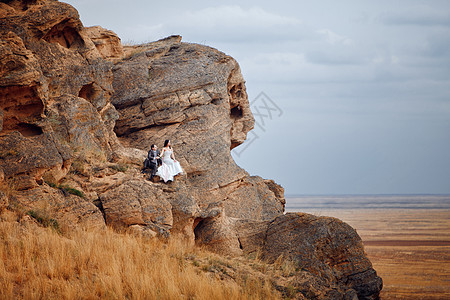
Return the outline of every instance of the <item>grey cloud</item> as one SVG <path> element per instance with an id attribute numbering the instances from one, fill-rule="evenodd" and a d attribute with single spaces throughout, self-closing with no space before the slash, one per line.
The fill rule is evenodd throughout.
<path id="1" fill-rule="evenodd" d="M 304 25 L 300 19 L 279 15 L 269 12 L 259 7 L 254 7 L 245 9 L 237 5 L 210 7 L 194 11 L 188 11 L 168 20 L 161 24 L 158 32 L 160 36 L 170 34 L 177 32 L 183 35 L 187 39 L 195 41 L 230 43 L 246 44 L 259 43 L 263 44 L 266 43 L 272 44 L 277 42 L 290 41 L 299 41 L 307 39 L 316 39 L 317 35 Z"/>
<path id="2" fill-rule="evenodd" d="M 391 12 L 384 13 L 379 16 L 379 20 L 383 23 L 387 25 L 426 26 L 424 27 L 433 26 L 439 26 L 450 27 L 450 6 L 449 4 L 440 6 L 441 5 L 433 6 L 418 6 L 405 9 L 401 11 Z"/>
<path id="3" fill-rule="evenodd" d="M 309 62 L 317 64 L 332 65 L 358 65 L 363 64 L 368 62 L 368 59 L 360 56 L 359 55 L 355 56 L 353 52 L 339 51 L 333 51 L 333 49 L 329 49 L 328 51 L 318 50 L 310 52 L 306 54 L 306 58 Z"/>
<path id="4" fill-rule="evenodd" d="M 439 58 L 441 57 L 445 57 L 450 58 L 450 30 L 447 31 L 438 33 L 434 33 L 427 37 L 427 41 L 424 53 L 423 54 Z"/>

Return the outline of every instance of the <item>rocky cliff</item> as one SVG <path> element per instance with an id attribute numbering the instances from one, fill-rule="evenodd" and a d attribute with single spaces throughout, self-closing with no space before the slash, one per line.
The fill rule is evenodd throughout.
<path id="1" fill-rule="evenodd" d="M 230 255 L 258 253 L 270 264 L 281 257 L 295 261 L 298 272 L 285 280 L 285 285 L 294 286 L 299 297 L 377 299 L 382 283 L 364 253 L 362 241 L 352 228 L 336 219 L 302 214 L 284 214 L 284 189 L 272 181 L 250 175 L 234 162 L 229 151 L 243 142 L 254 123 L 239 65 L 232 57 L 210 47 L 181 42 L 181 36 L 172 36 L 162 40 L 138 46 L 123 46 L 115 33 L 97 26 L 88 28 L 83 26 L 75 9 L 67 4 L 51 0 L 0 1 L 0 209 L 38 212 L 53 217 L 64 229 L 75 226 L 124 228 L 151 237 L 179 236 L 193 243 L 202 244 L 217 252 Z M 139 171 L 150 145 L 154 143 L 161 145 L 165 139 L 170 139 L 185 173 L 170 184 L 149 181 Z"/>

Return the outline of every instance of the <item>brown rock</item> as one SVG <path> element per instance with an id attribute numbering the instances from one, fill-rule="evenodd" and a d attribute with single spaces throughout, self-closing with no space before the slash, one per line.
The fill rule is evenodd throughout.
<path id="1" fill-rule="evenodd" d="M 93 42 L 96 48 L 101 55 L 105 59 L 115 59 L 123 57 L 123 50 L 120 38 L 113 32 L 109 30 L 105 29 L 100 26 L 95 26 L 91 27 L 85 27 L 84 30 Z"/>
<path id="2" fill-rule="evenodd" d="M 228 218 L 222 214 L 220 216 L 212 218 L 197 218 L 197 222 L 193 223 L 195 236 L 197 244 L 207 246 L 212 251 L 226 255 L 239 255 L 243 253 L 236 233 L 233 229 L 233 219 Z"/>
<path id="3" fill-rule="evenodd" d="M 31 189 L 39 186 L 36 179 L 31 176 L 23 174 L 22 174 L 14 177 L 13 184 L 13 188 L 19 191 Z"/>
<path id="4" fill-rule="evenodd" d="M 23 136 L 16 131 L 4 136 L 0 136 L 0 163 L 0 167 L 3 171 L 5 178 L 11 178 L 16 175 L 20 175 L 38 180 L 42 178 L 46 173 L 51 174 L 56 177 L 54 181 L 57 181 L 66 175 L 68 171 L 68 162 L 71 157 L 71 150 L 66 146 L 59 144 L 52 133 L 48 133 L 28 138 Z M 36 184 L 30 183 L 27 187 L 32 187 Z"/>
<path id="5" fill-rule="evenodd" d="M 362 241 L 354 229 L 347 224 L 337 219 L 328 217 L 316 217 L 312 215 L 300 213 L 290 213 L 278 217 L 268 226 L 262 256 L 269 262 L 273 262 L 282 255 L 295 261 L 298 267 L 324 279 L 331 284 L 345 285 L 357 292 L 359 299 L 377 299 L 382 286 L 382 279 L 377 276 L 364 252 Z"/>
<path id="6" fill-rule="evenodd" d="M 117 144 L 116 138 L 112 130 L 115 120 L 115 109 L 108 103 L 112 92 L 112 79 L 111 64 L 103 59 L 92 41 L 84 30 L 76 10 L 69 5 L 55 1 L 24 2 L 20 1 L 9 1 L 8 5 L 2 4 L 2 25 L 0 31 L 2 54 L 0 59 L 5 68 L 0 69 L 0 109 L 4 110 L 2 135 L 17 129 L 25 136 L 33 136 L 52 129 L 51 120 L 45 118 L 44 107 L 51 107 L 54 102 L 58 102 L 61 98 L 66 99 L 66 95 L 80 96 L 92 104 L 104 120 L 106 126 L 103 133 L 110 144 Z M 90 115 L 84 117 L 89 120 Z M 81 131 L 77 136 L 83 135 Z"/>
<path id="7" fill-rule="evenodd" d="M 241 249 L 246 253 L 260 253 L 263 249 L 266 237 L 266 234 L 270 221 L 262 221 L 243 219 L 236 219 L 234 226 L 238 239 Z"/>
<path id="8" fill-rule="evenodd" d="M 7 196 L 4 192 L 0 190 L 0 212 L 1 212 L 6 208 L 8 207 L 9 203 L 8 197 Z M 0 186 L 1 184 L 1 179 L 0 181 Z"/>
<path id="9" fill-rule="evenodd" d="M 157 228 L 161 230 L 167 230 L 171 228 L 173 223 L 172 214 L 172 208 L 170 203 L 162 199 L 160 190 L 156 189 L 148 182 L 141 180 L 129 180 L 115 188 L 111 189 L 100 195 L 100 199 L 102 204 L 106 222 L 108 225 L 124 227 L 132 225 L 144 225 L 153 228 Z"/>
<path id="10" fill-rule="evenodd" d="M 296 297 L 303 295 L 308 299 L 377 299 L 381 288 L 382 282 L 365 256 L 361 240 L 354 230 L 346 224 L 336 219 L 324 217 L 321 218 L 306 214 L 297 214 L 290 213 L 277 217 L 274 221 L 237 220 L 235 226 L 240 245 L 244 253 L 252 253 L 259 254 L 268 263 L 292 265 L 293 273 L 280 278 L 274 278 L 274 286 L 288 296 L 296 293 Z"/>
<path id="11" fill-rule="evenodd" d="M 58 98 L 48 106 L 47 113 L 53 129 L 60 139 L 69 144 L 75 153 L 83 153 L 84 157 L 99 160 L 111 159 L 112 153 L 108 138 L 109 136 L 101 116 L 91 103 L 82 98 L 68 95 L 65 95 Z"/>
<path id="12" fill-rule="evenodd" d="M 44 110 L 44 104 L 39 95 L 40 93 L 40 88 L 34 85 L 30 86 L 13 86 L 0 87 L 0 108 L 3 112 L 2 121 L 2 130 L 0 131 L 0 135 L 4 135 L 14 131 L 18 131 L 25 136 L 35 136 L 43 133 L 43 131 L 39 123 L 42 119 L 42 115 Z"/>
<path id="13" fill-rule="evenodd" d="M 22 39 L 13 32 L 0 33 L 0 65 L 0 101 L 1 119 L 0 134 L 6 134 L 14 130 L 18 130 L 23 134 L 29 136 L 41 133 L 42 131 L 36 124 L 42 117 L 44 109 L 44 104 L 41 99 L 42 91 L 39 85 L 41 78 L 40 68 L 36 58 L 30 50 L 26 49 Z"/>
<path id="14" fill-rule="evenodd" d="M 148 154 L 148 152 L 140 149 L 128 147 L 118 147 L 115 152 L 122 162 L 136 165 L 140 166 L 144 164 L 143 163 Z"/>
<path id="15" fill-rule="evenodd" d="M 0 57 L 0 86 L 2 87 L 10 85 L 15 86 L 22 86 L 31 85 L 35 82 L 39 82 L 41 73 L 38 62 L 32 52 L 26 48 L 21 38 L 16 33 L 9 31 L 11 32 L 5 32 L 0 35 L 0 53 L 3 53 Z"/>
<path id="16" fill-rule="evenodd" d="M 67 4 L 56 1 L 12 1 L 0 5 L 0 109 L 2 113 L 0 131 L 0 170 L 8 184 L 9 192 L 16 202 L 30 209 L 36 209 L 35 201 L 45 203 L 46 210 L 61 222 L 99 224 L 105 224 L 102 215 L 94 205 L 74 195 L 61 196 L 62 191 L 44 186 L 42 177 L 47 181 L 55 183 L 67 175 L 72 161 L 73 150 L 94 148 L 98 149 L 99 161 L 103 157 L 113 157 L 111 147 L 117 147 L 117 141 L 113 129 L 117 114 L 114 108 L 109 102 L 112 91 L 112 80 L 111 63 L 103 60 L 94 44 L 84 31 L 76 10 Z"/>
<path id="17" fill-rule="evenodd" d="M 18 130 L 25 135 L 34 134 L 51 129 L 45 119 L 43 108 L 51 104 L 63 95 L 68 94 L 84 98 L 88 101 L 104 116 L 109 119 L 114 115 L 114 108 L 108 104 L 112 91 L 112 79 L 111 64 L 103 59 L 92 41 L 84 30 L 76 10 L 68 4 L 52 1 L 27 2 L 17 1 L 11 1 L 6 5 L 2 5 L 5 12 L 0 31 L 1 47 L 5 50 L 5 54 L 0 58 L 7 68 L 0 71 L 9 74 L 0 78 L 0 108 L 7 112 L 4 117 L 4 132 Z M 115 135 L 108 132 L 107 137 L 114 143 Z M 112 126 L 106 126 L 112 132 Z"/>
<path id="18" fill-rule="evenodd" d="M 260 220 L 271 220 L 276 216 L 284 212 L 284 196 L 279 197 L 269 188 L 264 179 L 258 176 L 247 176 L 227 186 L 220 188 L 218 192 L 223 197 L 226 199 L 224 203 L 227 215 L 237 218 Z M 274 183 L 274 185 L 279 186 Z"/>
<path id="19" fill-rule="evenodd" d="M 264 182 L 269 189 L 271 191 L 275 194 L 274 195 L 283 206 L 283 212 L 284 210 L 284 206 L 286 202 L 285 200 L 284 193 L 284 188 L 281 186 L 275 183 L 274 180 L 270 180 L 265 179 Z"/>
<path id="20" fill-rule="evenodd" d="M 78 196 L 67 193 L 57 188 L 52 188 L 47 185 L 43 185 L 39 187 L 16 192 L 10 196 L 10 206 L 14 207 L 18 207 L 25 212 L 32 211 L 45 219 L 54 219 L 58 222 L 58 226 L 62 229 L 66 228 L 73 228 L 77 226 L 88 228 L 104 228 L 105 224 L 103 217 L 99 209 L 93 204 Z"/>
<path id="21" fill-rule="evenodd" d="M 377 275 L 370 262 L 366 257 L 361 239 L 353 228 L 337 219 L 326 217 L 317 217 L 312 215 L 300 213 L 289 213 L 278 217 L 271 221 L 237 220 L 235 226 L 239 241 L 244 253 L 259 253 L 264 260 L 270 263 L 292 262 L 296 271 L 294 276 L 276 280 L 277 289 L 284 291 L 289 286 L 310 299 L 378 299 L 382 286 L 382 280 Z"/>
<path id="22" fill-rule="evenodd" d="M 172 207 L 173 225 L 169 234 L 185 239 L 193 245 L 195 238 L 194 229 L 195 225 L 194 224 L 197 217 L 201 218 L 214 217 L 218 216 L 221 209 L 216 210 L 216 205 L 215 203 L 201 209 L 198 204 L 192 190 L 187 186 L 185 181 L 183 178 L 177 177 L 173 183 L 167 184 L 160 183 L 160 188 L 163 192 L 167 200 L 171 203 Z"/>

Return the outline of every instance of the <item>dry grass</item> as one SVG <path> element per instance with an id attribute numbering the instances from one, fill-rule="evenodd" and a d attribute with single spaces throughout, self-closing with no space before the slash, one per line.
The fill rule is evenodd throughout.
<path id="1" fill-rule="evenodd" d="M 83 230 L 67 233 L 64 237 L 49 228 L 28 229 L 16 222 L 3 222 L 0 225 L 0 299 L 176 299 L 273 299 L 277 297 L 269 283 L 249 278 L 234 280 L 220 277 L 216 274 L 213 266 L 205 267 L 197 261 L 213 261 L 217 265 L 218 256 L 197 248 L 188 247 L 180 241 L 175 240 L 165 243 L 155 240 L 147 240 L 131 235 L 117 233 L 109 229 L 95 232 Z"/>

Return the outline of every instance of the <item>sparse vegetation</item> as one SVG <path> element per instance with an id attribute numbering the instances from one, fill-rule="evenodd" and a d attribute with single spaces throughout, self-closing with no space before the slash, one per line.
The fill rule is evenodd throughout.
<path id="1" fill-rule="evenodd" d="M 285 258 L 281 255 L 273 264 L 276 269 L 280 271 L 282 276 L 287 277 L 295 275 L 300 269 L 296 262 L 289 258 Z"/>
<path id="2" fill-rule="evenodd" d="M 110 166 L 110 168 L 119 172 L 123 172 L 124 173 L 128 170 L 128 166 L 127 165 L 122 163 L 120 163 Z"/>
<path id="3" fill-rule="evenodd" d="M 50 110 L 48 115 L 47 116 L 47 120 L 50 125 L 51 125 L 52 129 L 56 130 L 62 126 L 62 122 L 60 118 L 57 113 Z"/>
<path id="4" fill-rule="evenodd" d="M 79 190 L 78 189 L 63 185 L 64 186 L 60 186 L 60 189 L 70 194 L 76 195 L 77 196 L 83 198 L 85 197 L 83 192 Z"/>
<path id="5" fill-rule="evenodd" d="M 78 196 L 82 198 L 86 197 L 85 196 L 83 192 L 75 188 L 67 186 L 68 185 L 58 185 L 54 183 L 50 182 L 47 182 L 47 183 L 50 187 L 55 188 L 61 190 L 64 194 L 69 193 L 67 194 L 72 194 Z"/>
<path id="6" fill-rule="evenodd" d="M 72 145 L 75 150 L 75 154 L 70 169 L 71 174 L 83 176 L 88 177 L 93 172 L 93 168 L 95 168 L 97 163 L 104 163 L 107 161 L 105 153 L 99 148 L 95 145 L 88 145 L 81 149 L 79 147 Z"/>
<path id="7" fill-rule="evenodd" d="M 88 164 L 86 160 L 79 158 L 77 158 L 73 160 L 73 161 L 70 168 L 70 173 L 76 175 L 87 176 L 89 175 L 86 169 Z"/>
<path id="8" fill-rule="evenodd" d="M 60 233 L 60 228 L 58 223 L 56 219 L 51 218 L 47 215 L 35 210 L 30 210 L 27 212 L 27 216 L 28 215 L 34 219 L 43 226 L 51 228 Z"/>
<path id="9" fill-rule="evenodd" d="M 127 40 L 123 42 L 122 41 L 122 46 L 127 47 L 135 46 L 140 44 L 140 43 L 134 40 L 129 39 Z"/>

